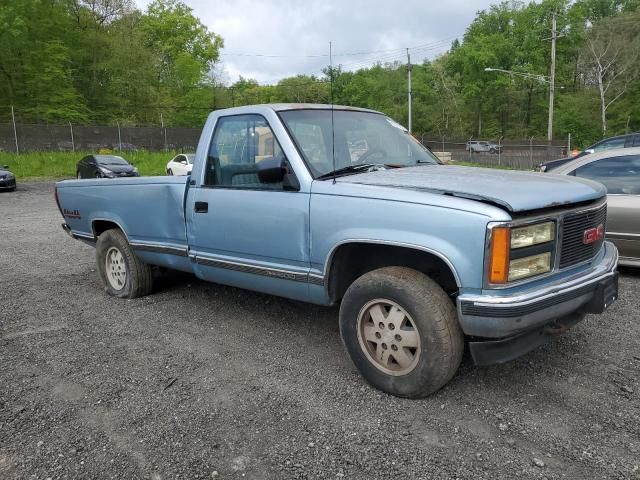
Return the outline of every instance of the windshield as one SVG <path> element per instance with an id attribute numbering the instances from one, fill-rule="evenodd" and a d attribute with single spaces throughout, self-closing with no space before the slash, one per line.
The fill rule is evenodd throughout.
<path id="1" fill-rule="evenodd" d="M 103 165 L 128 165 L 127 161 L 121 157 L 117 156 L 98 156 L 100 157 L 96 157 L 97 163 Z"/>
<path id="2" fill-rule="evenodd" d="M 439 160 L 407 132 L 405 128 L 382 114 L 358 111 L 333 110 L 334 132 L 332 136 L 332 127 L 331 110 L 310 109 L 283 111 L 279 113 L 302 154 L 312 174 L 316 178 L 336 170 L 364 164 L 382 164 L 398 166 L 407 166 L 425 163 L 432 164 L 440 164 Z M 336 143 L 332 149 L 332 137 Z M 335 151 L 335 163 L 332 159 Z"/>

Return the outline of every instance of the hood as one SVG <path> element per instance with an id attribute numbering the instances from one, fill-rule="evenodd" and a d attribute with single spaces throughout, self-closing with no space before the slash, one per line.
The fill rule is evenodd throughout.
<path id="1" fill-rule="evenodd" d="M 502 207 L 511 212 L 519 212 L 560 206 L 598 199 L 606 195 L 604 186 L 588 180 L 559 175 L 470 167 L 433 165 L 419 166 L 375 171 L 336 178 L 337 182 L 380 186 L 425 191 L 438 194 L 449 195 L 491 203 Z"/>

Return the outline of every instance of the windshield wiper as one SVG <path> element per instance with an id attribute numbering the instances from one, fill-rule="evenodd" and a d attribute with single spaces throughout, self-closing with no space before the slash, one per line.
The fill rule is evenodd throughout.
<path id="1" fill-rule="evenodd" d="M 365 164 L 351 165 L 329 172 L 316 177 L 316 179 L 322 180 L 344 175 L 351 173 L 356 173 L 362 171 L 362 170 L 367 171 L 372 168 L 379 166 L 370 162 Z"/>

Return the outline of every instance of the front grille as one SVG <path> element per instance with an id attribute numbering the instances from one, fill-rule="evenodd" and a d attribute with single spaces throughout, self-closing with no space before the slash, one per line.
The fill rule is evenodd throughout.
<path id="1" fill-rule="evenodd" d="M 567 214 L 564 218 L 562 229 L 562 236 L 559 267 L 563 268 L 571 266 L 590 259 L 596 255 L 603 243 L 604 238 L 592 244 L 584 245 L 583 240 L 585 230 L 596 227 L 601 224 L 606 227 L 606 219 L 607 207 L 606 204 L 597 209 L 573 214 Z"/>

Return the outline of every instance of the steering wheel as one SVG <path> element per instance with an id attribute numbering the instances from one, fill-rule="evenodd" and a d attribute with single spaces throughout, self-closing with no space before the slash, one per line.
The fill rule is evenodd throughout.
<path id="1" fill-rule="evenodd" d="M 382 154 L 383 156 L 386 155 L 386 151 L 385 151 L 381 149 L 374 149 L 364 153 L 364 154 L 359 157 L 358 162 L 363 162 L 367 158 L 376 154 Z"/>

